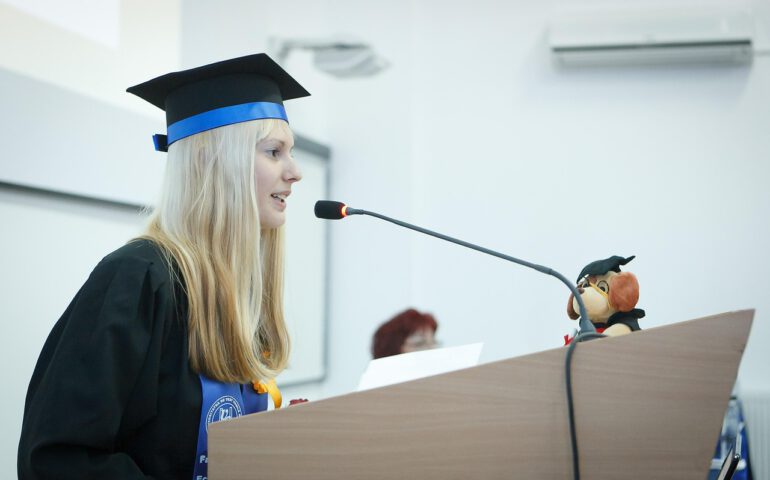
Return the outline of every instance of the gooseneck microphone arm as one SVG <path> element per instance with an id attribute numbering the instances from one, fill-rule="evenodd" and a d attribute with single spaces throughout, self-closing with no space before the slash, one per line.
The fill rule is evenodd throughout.
<path id="1" fill-rule="evenodd" d="M 577 434 L 576 433 L 572 389 L 571 361 L 578 342 L 604 336 L 597 333 L 587 314 L 584 303 L 576 287 L 560 273 L 550 268 L 522 260 L 423 228 L 373 212 L 351 208 L 340 202 L 332 201 L 317 201 L 315 207 L 315 215 L 319 218 L 334 220 L 341 219 L 350 215 L 367 215 L 450 242 L 527 267 L 548 275 L 556 277 L 569 288 L 579 305 L 580 317 L 580 331 L 571 341 L 565 357 L 565 379 L 567 395 L 568 416 L 572 453 L 573 475 L 574 480 L 580 480 L 580 473 Z"/>
<path id="2" fill-rule="evenodd" d="M 569 288 L 578 303 L 580 315 L 580 331 L 586 333 L 596 332 L 595 328 L 588 315 L 582 297 L 574 285 L 565 277 L 560 273 L 548 267 L 536 264 L 507 255 L 436 232 L 373 212 L 365 210 L 352 208 L 344 206 L 344 212 L 340 218 L 351 215 L 366 215 L 378 218 L 400 226 L 410 229 L 447 241 L 490 255 L 533 269 L 545 274 L 557 278 Z"/>

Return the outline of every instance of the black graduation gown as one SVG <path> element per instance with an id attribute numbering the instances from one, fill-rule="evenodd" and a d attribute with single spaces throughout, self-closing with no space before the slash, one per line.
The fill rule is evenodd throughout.
<path id="1" fill-rule="evenodd" d="M 18 457 L 18 474 L 21 479 L 125 479 L 132 478 L 191 479 L 195 458 L 201 403 L 200 379 L 188 366 L 186 298 L 172 280 L 166 265 L 153 243 L 143 240 L 127 244 L 106 257 L 99 263 L 52 330 L 44 346 L 31 379 L 26 399 Z"/>

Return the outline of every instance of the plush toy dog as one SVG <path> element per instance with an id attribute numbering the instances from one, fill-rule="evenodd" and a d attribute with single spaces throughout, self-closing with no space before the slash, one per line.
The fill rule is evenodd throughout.
<path id="1" fill-rule="evenodd" d="M 606 259 L 594 261 L 583 268 L 577 280 L 577 289 L 583 299 L 589 318 L 596 328 L 597 332 L 610 336 L 623 335 L 640 329 L 638 320 L 646 315 L 643 310 L 635 308 L 639 297 L 639 284 L 635 275 L 630 272 L 621 272 L 619 267 L 633 260 L 635 256 L 624 258 L 617 255 Z M 580 317 L 578 304 L 574 296 L 570 295 L 566 310 L 570 319 L 576 320 Z M 569 344 L 572 338 L 565 335 L 565 344 Z"/>

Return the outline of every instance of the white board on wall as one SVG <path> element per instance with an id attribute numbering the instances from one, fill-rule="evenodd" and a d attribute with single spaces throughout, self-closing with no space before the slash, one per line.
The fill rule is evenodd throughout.
<path id="1" fill-rule="evenodd" d="M 303 175 L 302 180 L 293 186 L 287 212 L 286 237 L 285 310 L 292 346 L 289 367 L 278 378 L 279 386 L 321 380 L 325 375 L 326 354 L 327 304 L 328 238 L 327 234 L 328 222 L 315 218 L 314 205 L 317 200 L 328 198 L 328 159 L 300 148 L 306 143 L 298 137 L 295 156 Z"/>

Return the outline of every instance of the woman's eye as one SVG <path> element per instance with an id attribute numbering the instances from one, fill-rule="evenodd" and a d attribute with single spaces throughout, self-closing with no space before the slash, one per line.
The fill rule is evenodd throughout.
<path id="1" fill-rule="evenodd" d="M 268 154 L 272 157 L 277 157 L 280 151 L 276 149 L 271 149 L 273 150 L 268 150 Z"/>

